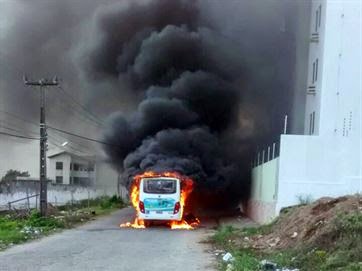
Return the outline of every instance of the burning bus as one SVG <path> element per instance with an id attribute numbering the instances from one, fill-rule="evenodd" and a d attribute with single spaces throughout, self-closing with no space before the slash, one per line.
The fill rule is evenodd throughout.
<path id="1" fill-rule="evenodd" d="M 180 205 L 181 197 L 181 183 L 179 178 L 169 177 L 148 177 L 146 178 L 142 178 L 140 182 L 140 186 L 138 216 L 140 219 L 152 221 L 155 220 L 164 220 L 179 221 L 182 219 L 181 204 Z"/>
<path id="2" fill-rule="evenodd" d="M 199 220 L 195 218 L 191 221 L 186 221 L 184 217 L 187 199 L 193 190 L 193 182 L 191 179 L 176 172 L 166 172 L 158 173 L 151 171 L 147 171 L 142 174 L 136 175 L 133 179 L 130 196 L 131 202 L 136 210 L 136 217 L 133 223 L 129 222 L 120 225 L 121 227 L 144 228 L 152 221 L 167 221 L 170 225 L 171 229 L 192 229 L 199 224 Z"/>

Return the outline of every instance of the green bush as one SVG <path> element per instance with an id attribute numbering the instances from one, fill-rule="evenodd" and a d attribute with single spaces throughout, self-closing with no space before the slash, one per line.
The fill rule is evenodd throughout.
<path id="1" fill-rule="evenodd" d="M 25 224 L 27 226 L 29 226 L 39 228 L 44 228 L 45 230 L 57 228 L 63 228 L 65 227 L 64 222 L 63 222 L 60 220 L 50 216 L 51 217 L 41 217 L 39 212 L 37 211 L 33 211 L 27 220 Z"/>
<path id="2" fill-rule="evenodd" d="M 358 211 L 354 212 L 352 212 L 348 214 L 341 214 L 335 219 L 334 224 L 335 230 L 337 231 L 343 236 L 349 235 L 353 237 L 361 237 L 362 233 L 362 213 Z"/>
<path id="3" fill-rule="evenodd" d="M 120 208 L 124 206 L 125 206 L 125 204 L 121 198 L 116 195 L 111 196 L 113 197 L 105 196 L 103 196 L 95 198 L 89 199 L 85 199 L 74 202 L 69 202 L 64 206 L 62 206 L 56 207 L 60 210 L 69 210 L 82 208 L 95 207 L 100 206 L 102 210 L 103 209 Z"/>
<path id="4" fill-rule="evenodd" d="M 123 200 L 119 197 L 117 195 L 113 195 L 115 196 L 109 197 L 105 196 L 101 198 L 100 207 L 103 209 L 119 208 L 123 206 L 124 204 Z"/>
<path id="5" fill-rule="evenodd" d="M 234 256 L 233 266 L 235 271 L 252 271 L 259 270 L 260 265 L 259 261 L 256 256 L 251 250 L 244 249 L 236 251 L 233 251 L 232 255 Z"/>

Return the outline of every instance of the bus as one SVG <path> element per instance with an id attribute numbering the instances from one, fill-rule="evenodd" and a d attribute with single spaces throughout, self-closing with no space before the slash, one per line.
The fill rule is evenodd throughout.
<path id="1" fill-rule="evenodd" d="M 179 221 L 182 219 L 181 192 L 181 183 L 180 179 L 173 177 L 149 177 L 145 178 L 142 178 L 140 182 L 139 193 L 139 211 L 138 216 L 139 218 L 150 222 L 155 220 L 172 221 Z"/>

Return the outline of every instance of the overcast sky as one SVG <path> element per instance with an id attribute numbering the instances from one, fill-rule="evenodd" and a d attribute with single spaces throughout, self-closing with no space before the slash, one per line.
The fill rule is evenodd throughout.
<path id="1" fill-rule="evenodd" d="M 23 73 L 34 79 L 58 75 L 62 80 L 61 85 L 64 90 L 83 105 L 106 124 L 108 115 L 115 111 L 128 112 L 133 110 L 135 101 L 124 91 L 119 90 L 126 87 L 117 80 L 106 80 L 90 81 L 84 77 L 84 67 L 79 66 L 89 46 L 100 41 L 102 33 L 97 27 L 99 14 L 103 14 L 107 10 L 112 10 L 114 3 L 121 3 L 115 0 L 0 0 L 0 110 L 12 113 L 23 118 L 26 122 L 4 113 L 0 112 L 0 131 L 21 134 L 17 130 L 28 136 L 36 136 L 38 132 L 39 104 L 39 95 L 36 89 L 25 87 L 22 81 Z M 293 30 L 293 21 L 289 21 L 285 14 L 293 15 L 294 6 L 292 2 L 287 0 L 227 1 L 204 0 L 199 2 L 202 20 L 211 24 L 226 38 L 231 40 L 240 51 L 240 56 L 245 58 L 245 63 L 254 63 L 259 55 L 265 63 L 259 67 L 250 65 L 250 71 L 256 79 L 247 82 L 249 92 L 245 91 L 245 99 L 249 102 L 242 111 L 251 113 L 255 116 L 260 115 L 258 130 L 269 129 L 270 125 L 262 117 L 271 115 L 262 108 L 268 103 L 268 94 L 287 86 L 288 82 L 278 81 L 279 85 L 275 85 L 275 76 L 279 76 L 278 64 L 288 71 L 289 59 L 282 59 L 293 44 L 293 40 L 280 40 L 286 37 L 286 26 Z M 55 88 L 47 90 L 47 124 L 94 138 L 101 138 L 104 127 L 100 127 L 89 114 L 81 110 L 64 95 L 61 90 Z M 0 135 L 0 176 L 10 168 L 30 171 L 32 175 L 38 175 L 38 154 L 36 153 L 38 142 L 26 140 L 11 139 Z M 70 146 L 77 150 L 101 153 L 101 146 L 50 131 L 50 149 L 67 140 L 71 142 Z M 256 100 L 262 93 L 265 101 Z M 130 1 L 123 0 L 120 5 L 126 5 Z M 274 77 L 267 74 L 271 71 L 275 73 Z M 277 64 L 274 55 L 280 57 Z M 269 93 L 263 93 L 268 88 Z M 281 107 L 275 103 L 276 108 Z M 150 2 L 148 0 L 138 2 Z"/>

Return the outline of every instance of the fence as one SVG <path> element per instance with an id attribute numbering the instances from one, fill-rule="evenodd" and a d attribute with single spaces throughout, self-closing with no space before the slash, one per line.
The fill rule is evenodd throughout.
<path id="1" fill-rule="evenodd" d="M 268 145 L 267 147 L 256 152 L 255 156 L 254 157 L 251 162 L 251 167 L 254 168 L 267 162 L 279 157 L 280 151 L 280 144 L 279 142 L 275 142 L 271 144 L 273 145 Z"/>

